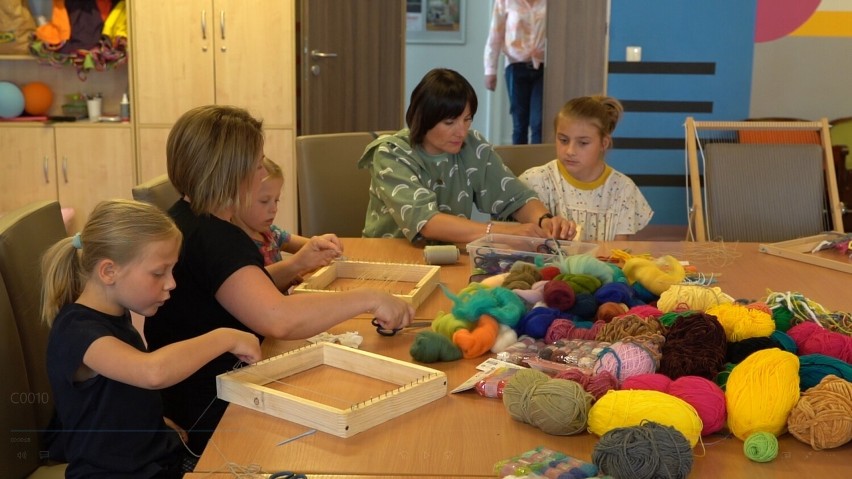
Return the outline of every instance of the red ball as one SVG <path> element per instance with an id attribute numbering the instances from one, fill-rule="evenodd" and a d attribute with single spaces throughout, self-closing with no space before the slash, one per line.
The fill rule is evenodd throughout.
<path id="1" fill-rule="evenodd" d="M 24 98 L 24 111 L 28 114 L 34 116 L 41 116 L 47 114 L 53 102 L 53 93 L 51 89 L 47 84 L 40 82 L 29 82 L 21 88 Z"/>

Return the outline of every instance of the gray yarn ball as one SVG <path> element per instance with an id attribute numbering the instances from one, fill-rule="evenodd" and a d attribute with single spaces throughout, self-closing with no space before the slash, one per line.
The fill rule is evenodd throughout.
<path id="1" fill-rule="evenodd" d="M 594 448 L 592 455 L 592 461 L 600 470 L 602 474 L 610 475 L 617 479 L 685 479 L 691 470 L 693 462 L 693 454 L 689 443 L 685 436 L 674 428 L 649 421 L 645 421 L 639 426 L 616 428 L 604 434 Z"/>

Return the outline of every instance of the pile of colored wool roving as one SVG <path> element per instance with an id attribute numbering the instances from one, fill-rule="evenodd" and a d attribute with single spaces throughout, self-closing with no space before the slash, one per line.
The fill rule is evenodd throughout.
<path id="1" fill-rule="evenodd" d="M 698 442 L 703 426 L 699 415 L 689 403 L 669 394 L 657 391 L 639 390 L 612 390 L 596 401 L 589 412 L 588 421 L 588 430 L 596 435 L 601 436 L 614 429 L 639 425 L 646 420 L 673 427 L 685 436 L 692 448 Z"/>
<path id="2" fill-rule="evenodd" d="M 685 479 L 692 469 L 693 455 L 689 442 L 677 429 L 650 421 L 646 421 L 640 425 L 613 429 L 603 435 L 595 446 L 592 455 L 592 460 L 602 473 L 615 478 L 651 479 L 663 478 Z"/>
<path id="3" fill-rule="evenodd" d="M 711 307 L 705 311 L 706 314 L 715 316 L 725 330 L 728 342 L 734 342 L 755 337 L 768 337 L 775 329 L 775 324 L 770 314 L 760 310 L 734 303 L 730 303 Z"/>
<path id="4" fill-rule="evenodd" d="M 662 355 L 658 372 L 674 379 L 684 376 L 699 376 L 712 380 L 723 367 L 727 342 L 724 330 L 715 317 L 698 312 L 680 317 L 671 327 L 666 334 L 666 339 L 661 349 Z"/>
<path id="5" fill-rule="evenodd" d="M 803 322 L 789 329 L 787 333 L 795 342 L 798 348 L 800 355 L 804 355 L 817 353 L 822 354 L 836 358 L 848 363 L 852 363 L 852 337 L 839 333 L 827 330 L 815 322 Z"/>
<path id="6" fill-rule="evenodd" d="M 678 260 L 672 256 L 667 255 L 653 260 L 636 257 L 631 258 L 626 261 L 622 269 L 630 283 L 639 283 L 648 291 L 658 296 L 668 289 L 672 286 L 682 283 L 686 275 L 684 268 Z"/>
<path id="7" fill-rule="evenodd" d="M 514 419 L 534 426 L 549 434 L 558 435 L 571 435 L 585 431 L 589 409 L 594 398 L 575 382 L 562 379 L 552 379 L 542 372 L 531 369 L 523 369 L 514 374 L 504 386 L 502 400 L 510 416 Z"/>
<path id="8" fill-rule="evenodd" d="M 582 293 L 593 294 L 602 284 L 600 280 L 595 276 L 584 274 L 562 273 L 550 281 L 561 281 L 567 283 L 575 293 L 579 294 Z"/>
<path id="9" fill-rule="evenodd" d="M 696 376 L 683 376 L 675 380 L 669 378 L 661 374 L 646 374 L 629 378 L 621 384 L 621 389 L 653 390 L 666 393 L 679 398 L 690 404 L 697 412 L 703 424 L 701 435 L 705 436 L 720 431 L 726 424 L 726 397 L 720 387 L 710 380 Z"/>
<path id="10" fill-rule="evenodd" d="M 564 274 L 586 275 L 594 277 L 599 281 L 599 285 L 613 282 L 615 274 L 613 268 L 608 264 L 591 255 L 585 254 L 568 256 L 557 260 L 554 264 Z"/>
<path id="11" fill-rule="evenodd" d="M 832 375 L 828 375 L 819 384 L 803 393 L 796 405 L 792 410 L 787 420 L 788 431 L 795 437 L 805 443 L 810 444 L 813 449 L 818 450 L 834 448 L 841 446 L 852 440 L 852 383 Z"/>
<path id="12" fill-rule="evenodd" d="M 456 318 L 467 321 L 477 321 L 482 314 L 487 314 L 495 319 L 500 323 L 515 326 L 526 311 L 526 305 L 515 293 L 508 289 L 501 287 L 488 288 L 475 283 L 471 283 L 456 296 L 444 288 L 444 294 L 454 302 L 452 313 Z"/>
<path id="13" fill-rule="evenodd" d="M 731 303 L 735 300 L 730 296 L 722 292 L 720 287 L 710 287 L 698 285 L 674 285 L 663 292 L 656 303 L 656 306 L 664 313 L 689 310 L 700 311 L 705 311 L 710 308 L 718 305 Z"/>
<path id="14" fill-rule="evenodd" d="M 658 364 L 659 352 L 652 349 L 652 345 L 635 342 L 630 339 L 626 339 L 615 343 L 601 351 L 593 369 L 597 373 L 607 371 L 613 374 L 619 383 L 632 376 L 655 372 Z"/>
<path id="15" fill-rule="evenodd" d="M 524 262 L 516 262 L 511 267 L 509 272 L 503 280 L 502 287 L 512 290 L 517 289 L 530 289 L 533 284 L 541 280 L 541 275 L 535 265 Z"/>
<path id="16" fill-rule="evenodd" d="M 787 417 L 799 398 L 799 360 L 797 356 L 779 349 L 769 349 L 753 353 L 731 371 L 726 384 L 726 399 L 729 429 L 738 439 L 745 440 L 751 435 L 758 432 L 767 432 L 777 436 L 785 432 Z"/>
<path id="17" fill-rule="evenodd" d="M 621 303 L 605 302 L 598 307 L 595 317 L 595 321 L 602 321 L 605 323 L 611 322 L 614 318 L 627 313 L 628 307 Z"/>
<path id="18" fill-rule="evenodd" d="M 475 358 L 484 354 L 490 350 L 496 341 L 499 330 L 499 324 L 496 319 L 487 314 L 482 314 L 472 330 L 463 329 L 457 330 L 452 337 L 452 341 L 462 352 L 463 358 Z"/>
<path id="19" fill-rule="evenodd" d="M 421 331 L 415 337 L 409 352 L 414 360 L 424 363 L 431 363 L 441 361 L 454 361 L 462 358 L 462 351 L 445 336 L 439 333 L 431 331 Z"/>
<path id="20" fill-rule="evenodd" d="M 543 292 L 543 300 L 548 307 L 556 309 L 560 311 L 565 311 L 574 306 L 575 300 L 575 292 L 568 283 L 554 279 L 545 284 Z"/>

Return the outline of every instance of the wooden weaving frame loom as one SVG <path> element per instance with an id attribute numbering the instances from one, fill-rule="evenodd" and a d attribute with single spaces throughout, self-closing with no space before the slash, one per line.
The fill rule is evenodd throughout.
<path id="1" fill-rule="evenodd" d="M 336 291 L 325 289 L 337 279 L 358 279 L 384 281 L 394 281 L 415 283 L 412 289 L 404 294 L 394 294 L 416 308 L 425 301 L 440 282 L 440 266 L 356 261 L 347 260 L 345 261 L 335 261 L 329 265 L 318 270 L 308 279 L 294 288 L 293 293 L 332 293 Z"/>
<path id="2" fill-rule="evenodd" d="M 447 395 L 447 379 L 445 373 L 434 369 L 331 343 L 321 342 L 279 355 L 252 365 L 221 374 L 216 378 L 218 398 L 261 412 L 344 438 L 352 436 L 443 397 Z M 398 385 L 396 389 L 343 409 L 333 407 L 270 388 L 265 385 L 322 365 L 329 366 Z"/>

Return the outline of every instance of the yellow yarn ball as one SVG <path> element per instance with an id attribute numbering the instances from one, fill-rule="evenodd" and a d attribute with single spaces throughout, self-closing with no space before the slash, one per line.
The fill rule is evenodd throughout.
<path id="1" fill-rule="evenodd" d="M 671 286 L 682 282 L 685 278 L 685 271 L 679 260 L 671 256 L 667 255 L 653 261 L 645 258 L 635 257 L 628 259 L 625 263 L 622 269 L 625 275 L 631 283 L 638 282 L 647 290 L 657 296 L 659 296 Z"/>
<path id="2" fill-rule="evenodd" d="M 601 436 L 616 428 L 637 426 L 646 420 L 673 427 L 684 435 L 692 448 L 696 445 L 700 437 L 703 427 L 703 423 L 695 409 L 688 403 L 679 398 L 659 391 L 647 390 L 612 390 L 599 399 L 591 408 L 588 419 L 588 430 L 594 434 Z"/>
<path id="3" fill-rule="evenodd" d="M 776 348 L 757 351 L 750 355 L 731 371 L 726 384 L 726 401 L 728 416 L 728 427 L 737 438 L 744 440 L 754 433 L 761 432 L 769 432 L 778 437 L 786 431 L 787 418 L 800 397 L 799 384 L 799 359 L 796 355 Z"/>
<path id="4" fill-rule="evenodd" d="M 674 285 L 662 293 L 657 302 L 657 308 L 664 313 L 684 310 L 705 311 L 711 307 L 734 302 L 734 298 L 722 292 L 720 287 L 710 287 L 699 285 Z"/>
<path id="5" fill-rule="evenodd" d="M 758 309 L 750 308 L 740 304 L 732 303 L 715 306 L 706 310 L 706 314 L 715 316 L 724 329 L 728 342 L 735 342 L 756 337 L 769 337 L 776 328 L 771 315 Z"/>

